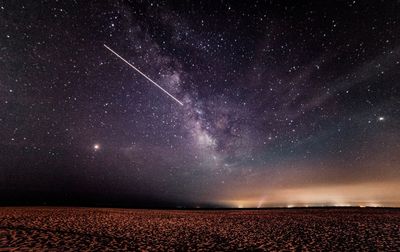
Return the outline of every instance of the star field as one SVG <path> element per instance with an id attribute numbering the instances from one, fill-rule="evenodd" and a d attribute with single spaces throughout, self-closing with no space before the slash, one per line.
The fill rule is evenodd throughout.
<path id="1" fill-rule="evenodd" d="M 364 1 L 320 2 L 258 1 L 241 3 L 237 1 L 200 2 L 102 1 L 2 1 L 0 6 L 0 192 L 5 195 L 4 202 L 107 204 L 138 206 L 200 206 L 257 207 L 299 205 L 350 205 L 399 206 L 400 156 L 400 4 L 394 0 L 369 3 Z M 105 48 L 105 43 L 184 104 L 181 106 Z"/>

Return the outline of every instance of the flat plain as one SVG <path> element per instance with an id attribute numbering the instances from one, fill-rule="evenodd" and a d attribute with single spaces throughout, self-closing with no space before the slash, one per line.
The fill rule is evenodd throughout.
<path id="1" fill-rule="evenodd" d="M 300 251 L 400 251 L 400 210 L 395 209 L 365 208 L 339 208 L 248 210 L 151 210 L 94 208 L 4 207 L 0 209 L 0 251 L 50 251 L 89 251 L 93 250 L 166 251 L 273 251 L 281 250 Z"/>

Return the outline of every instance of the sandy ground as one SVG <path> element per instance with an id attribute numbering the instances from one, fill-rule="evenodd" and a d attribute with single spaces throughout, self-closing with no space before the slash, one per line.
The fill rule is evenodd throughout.
<path id="1" fill-rule="evenodd" d="M 400 251 L 400 210 L 370 209 L 302 209 L 245 211 L 185 211 L 73 208 L 0 208 L 0 251 L 48 250 L 53 251 L 117 250 L 144 251 L 222 251 L 253 250 L 257 251 L 296 250 L 313 250 L 356 251 L 363 250 Z"/>

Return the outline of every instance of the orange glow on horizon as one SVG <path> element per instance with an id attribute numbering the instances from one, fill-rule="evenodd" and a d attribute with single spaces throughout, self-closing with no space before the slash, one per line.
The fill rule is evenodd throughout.
<path id="1" fill-rule="evenodd" d="M 275 188 L 263 189 L 259 188 L 239 189 L 234 193 L 236 196 L 229 195 L 224 199 L 218 200 L 218 203 L 229 207 L 252 208 L 275 207 L 301 207 L 324 206 L 345 206 L 380 207 L 396 207 L 400 206 L 400 196 L 397 191 L 400 191 L 400 184 L 394 182 L 376 183 L 362 183 L 351 185 L 313 186 L 308 187 L 273 189 Z"/>

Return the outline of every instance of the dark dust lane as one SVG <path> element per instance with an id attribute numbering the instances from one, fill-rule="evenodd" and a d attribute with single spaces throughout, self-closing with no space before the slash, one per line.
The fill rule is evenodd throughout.
<path id="1" fill-rule="evenodd" d="M 28 249 L 39 250 L 115 250 L 119 249 L 156 251 L 171 250 L 185 251 L 204 250 L 221 251 L 244 250 L 329 250 L 340 251 L 369 250 L 394 251 L 400 248 L 400 211 L 385 209 L 297 209 L 283 210 L 203 211 L 143 210 L 77 208 L 0 208 L 0 250 L 24 250 Z"/>

